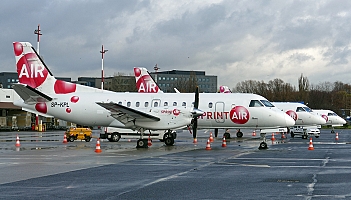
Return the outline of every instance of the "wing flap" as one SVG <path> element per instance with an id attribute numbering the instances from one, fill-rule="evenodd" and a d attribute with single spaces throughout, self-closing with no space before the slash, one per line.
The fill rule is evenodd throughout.
<path id="1" fill-rule="evenodd" d="M 103 103 L 97 102 L 97 104 L 111 112 L 111 116 L 113 117 L 124 124 L 126 124 L 129 122 L 133 122 L 137 121 L 142 122 L 151 122 L 160 121 L 160 118 L 157 117 L 144 112 L 133 109 L 122 105 L 111 102 L 112 103 Z"/>

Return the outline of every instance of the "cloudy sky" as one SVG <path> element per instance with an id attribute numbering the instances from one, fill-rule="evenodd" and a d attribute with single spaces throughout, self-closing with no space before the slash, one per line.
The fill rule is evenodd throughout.
<path id="1" fill-rule="evenodd" d="M 38 42 L 34 32 L 39 23 L 43 34 L 40 41 L 40 53 L 55 76 L 70 77 L 75 80 L 80 76 L 100 77 L 101 71 L 101 44 L 108 50 L 104 58 L 105 75 L 111 76 L 118 72 L 131 74 L 133 67 L 142 66 L 152 71 L 156 62 L 162 70 L 205 70 L 206 74 L 218 76 L 218 84 L 235 87 L 236 83 L 245 80 L 262 80 L 266 82 L 277 77 L 297 86 L 297 79 L 302 73 L 309 79 L 310 83 L 317 84 L 325 81 L 351 83 L 351 53 L 350 49 L 351 27 L 351 0 L 318 0 L 312 1 L 270 0 L 200 0 L 196 1 L 182 0 L 172 1 L 144 0 L 110 0 L 103 1 L 73 0 L 49 1 L 35 0 L 27 1 L 1 0 L 0 7 L 0 66 L 1 72 L 15 72 L 15 62 L 12 45 L 13 41 L 30 41 L 35 48 Z"/>

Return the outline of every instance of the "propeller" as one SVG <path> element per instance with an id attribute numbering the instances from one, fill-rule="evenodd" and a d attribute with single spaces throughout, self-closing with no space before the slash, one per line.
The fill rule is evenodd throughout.
<path id="1" fill-rule="evenodd" d="M 197 124 L 198 120 L 197 118 L 203 114 L 203 112 L 198 109 L 199 103 L 199 89 L 197 85 L 195 93 L 194 110 L 194 112 L 195 112 L 197 113 L 192 116 L 194 116 L 193 119 L 193 126 L 192 124 L 193 132 L 193 138 L 196 138 L 197 134 Z M 200 115 L 199 116 L 200 112 L 202 112 L 202 114 Z"/>

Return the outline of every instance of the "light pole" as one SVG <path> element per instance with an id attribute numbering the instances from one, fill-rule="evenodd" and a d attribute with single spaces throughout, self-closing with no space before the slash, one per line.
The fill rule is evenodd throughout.
<path id="1" fill-rule="evenodd" d="M 37 52 L 39 55 L 39 48 L 40 36 L 43 34 L 39 32 L 41 31 L 40 28 L 40 24 L 38 24 L 38 29 L 35 30 L 34 33 L 35 34 L 37 35 Z"/>
<path id="2" fill-rule="evenodd" d="M 102 44 L 102 50 L 100 52 L 102 55 L 102 72 L 101 77 L 102 75 L 101 82 L 101 88 L 103 91 L 104 87 L 103 89 L 104 81 L 104 73 L 103 69 L 104 67 L 104 63 L 103 58 L 104 60 L 104 54 L 109 50 L 104 49 L 104 47 Z"/>
<path id="3" fill-rule="evenodd" d="M 38 24 L 38 27 L 35 31 L 34 29 L 34 34 L 38 35 L 37 36 L 37 52 L 39 56 L 39 50 L 40 36 L 43 34 L 39 31 L 41 31 L 40 28 L 40 24 Z M 35 130 L 38 130 L 39 128 L 39 116 L 40 115 L 36 114 L 35 121 Z"/>

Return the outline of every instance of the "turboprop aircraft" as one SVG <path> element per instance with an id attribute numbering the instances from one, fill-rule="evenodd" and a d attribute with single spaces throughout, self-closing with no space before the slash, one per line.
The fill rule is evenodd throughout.
<path id="1" fill-rule="evenodd" d="M 324 125 L 328 125 L 332 126 L 332 128 L 331 133 L 335 133 L 334 128 L 335 127 L 339 126 L 343 126 L 343 124 L 346 124 L 346 120 L 339 116 L 334 112 L 330 110 L 317 109 L 313 109 L 313 113 L 314 112 L 320 115 L 326 120 L 326 124 Z"/>
<path id="2" fill-rule="evenodd" d="M 30 43 L 26 42 L 13 42 L 19 83 L 12 86 L 22 99 L 13 103 L 18 106 L 79 124 L 90 126 L 97 126 L 126 128 L 140 131 L 142 136 L 145 130 L 172 130 L 181 128 L 193 124 L 195 138 L 198 125 L 203 128 L 221 127 L 225 128 L 240 127 L 251 127 L 268 128 L 294 126 L 294 120 L 283 112 L 274 107 L 268 100 L 261 96 L 253 94 L 237 94 L 203 93 L 195 92 L 195 99 L 192 93 L 121 93 L 98 89 L 58 80 L 54 77 Z M 144 147 L 148 139 L 139 139 L 136 147 Z M 267 106 L 259 107 L 249 106 L 255 102 L 261 102 Z"/>
<path id="3" fill-rule="evenodd" d="M 136 84 L 138 92 L 143 93 L 158 93 L 162 92 L 162 91 L 154 80 L 149 73 L 146 68 L 140 67 L 135 67 L 134 70 Z M 250 108 L 259 107 L 270 107 L 273 109 L 274 105 L 270 104 L 268 100 L 263 100 L 265 101 L 252 101 L 248 102 L 247 106 Z M 221 93 L 231 93 L 232 96 L 234 94 L 239 95 L 243 95 L 245 94 L 240 94 L 232 93 L 228 87 L 221 87 Z M 197 118 L 200 120 L 203 120 L 210 117 L 216 117 L 211 115 L 213 114 L 211 113 L 204 113 L 204 115 Z M 239 128 L 239 129 L 238 133 L 237 131 L 237 137 L 241 137 L 244 135 L 243 134 L 240 130 L 243 126 L 238 125 L 229 127 L 231 128 Z M 265 125 L 263 124 L 259 127 L 255 124 L 253 124 L 253 126 L 248 125 L 244 128 L 261 128 Z M 209 128 L 215 128 L 215 135 L 217 136 L 218 131 L 218 126 L 216 126 L 216 123 L 212 123 L 213 127 L 206 127 Z M 230 137 L 229 133 L 227 132 L 223 134 L 226 138 Z M 198 125 L 198 128 L 205 128 L 201 126 L 203 125 Z M 212 95 L 218 94 L 221 94 L 219 93 L 212 93 Z M 217 123 L 220 123 L 218 119 L 216 119 Z M 179 91 L 175 89 L 176 92 L 179 93 Z M 264 145 L 259 147 L 264 148 Z M 225 96 L 226 99 L 229 96 Z M 223 128 L 229 128 L 228 126 Z M 249 95 L 251 94 L 247 94 L 245 95 Z"/>

